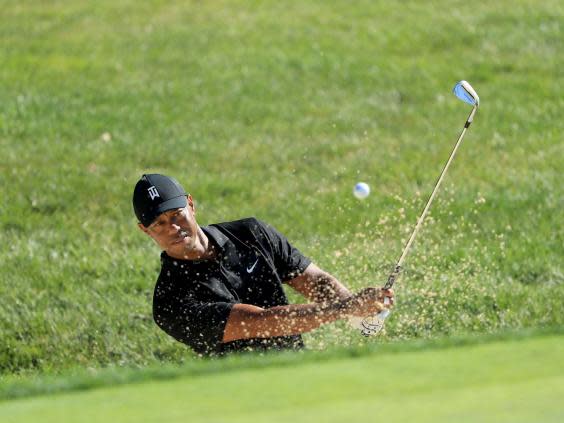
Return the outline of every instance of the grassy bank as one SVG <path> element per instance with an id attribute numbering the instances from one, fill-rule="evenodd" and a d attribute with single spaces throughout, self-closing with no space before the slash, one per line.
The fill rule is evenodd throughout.
<path id="1" fill-rule="evenodd" d="M 250 418 L 256 421 L 289 421 L 305 422 L 320 419 L 333 422 L 379 420 L 384 416 L 393 421 L 453 421 L 522 422 L 531 421 L 556 422 L 561 420 L 564 410 L 559 399 L 564 393 L 563 374 L 560 359 L 564 350 L 562 336 L 539 336 L 455 347 L 391 353 L 383 351 L 334 360 L 296 361 L 291 365 L 278 358 L 265 367 L 246 366 L 184 377 L 176 380 L 147 383 L 123 387 L 111 387 L 90 392 L 62 394 L 0 403 L 0 413 L 4 421 L 22 423 L 30 421 L 85 422 L 107 419 L 125 422 L 182 421 L 246 421 Z"/>
<path id="2" fill-rule="evenodd" d="M 0 400 L 12 400 L 44 395 L 52 395 L 111 387 L 128 384 L 147 383 L 170 379 L 206 377 L 221 374 L 235 373 L 245 370 L 258 370 L 267 368 L 306 365 L 328 361 L 352 359 L 356 357 L 390 355 L 456 348 L 469 348 L 484 344 L 497 343 L 509 343 L 514 346 L 523 340 L 547 337 L 562 337 L 564 330 L 563 326 L 550 328 L 509 331 L 484 335 L 462 335 L 424 340 L 415 340 L 368 344 L 353 348 L 349 347 L 339 347 L 318 351 L 304 351 L 299 354 L 293 352 L 281 353 L 272 353 L 264 355 L 247 354 L 233 355 L 223 359 L 210 359 L 192 360 L 180 366 L 162 363 L 144 368 L 129 368 L 114 366 L 98 369 L 77 368 L 63 372 L 45 373 L 25 376 L 19 375 L 11 375 L 3 378 L 0 382 Z"/>

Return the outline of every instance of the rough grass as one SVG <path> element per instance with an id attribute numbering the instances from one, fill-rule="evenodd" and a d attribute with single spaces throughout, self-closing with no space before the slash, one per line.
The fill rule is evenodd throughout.
<path id="1" fill-rule="evenodd" d="M 0 323 L 0 370 L 3 374 L 60 371 L 71 367 L 134 366 L 191 360 L 191 353 L 159 332 L 149 316 L 152 290 L 158 269 L 158 251 L 136 228 L 130 202 L 133 184 L 142 173 L 155 171 L 175 175 L 196 198 L 200 224 L 254 215 L 275 225 L 312 259 L 353 288 L 382 284 L 405 242 L 469 111 L 449 93 L 456 80 L 468 79 L 480 94 L 482 105 L 408 260 L 405 274 L 397 285 L 398 305 L 388 323 L 384 340 L 413 339 L 563 324 L 563 155 L 561 22 L 564 14 L 560 2 L 507 1 L 472 4 L 464 2 L 403 2 L 401 6 L 383 2 L 272 2 L 100 1 L 95 3 L 8 1 L 2 5 L 0 87 L 0 231 Z M 360 338 L 340 323 L 307 335 L 307 343 L 313 350 L 377 342 Z M 352 198 L 351 189 L 359 179 L 370 183 L 373 194 L 363 203 Z"/>

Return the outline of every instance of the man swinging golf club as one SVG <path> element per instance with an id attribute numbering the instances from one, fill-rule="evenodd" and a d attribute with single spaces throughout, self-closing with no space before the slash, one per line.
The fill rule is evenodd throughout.
<path id="1" fill-rule="evenodd" d="M 196 212 L 193 199 L 174 178 L 158 174 L 146 174 L 138 181 L 134 189 L 133 204 L 139 228 L 153 239 L 161 249 L 161 270 L 155 287 L 153 301 L 153 317 L 158 326 L 175 339 L 188 345 L 197 353 L 203 355 L 220 355 L 234 351 L 303 348 L 301 334 L 315 329 L 324 324 L 351 317 L 367 317 L 393 306 L 393 291 L 379 288 L 367 288 L 354 295 L 333 276 L 319 268 L 288 242 L 285 237 L 268 224 L 252 218 L 200 227 L 195 218 Z M 289 304 L 282 286 L 284 282 L 302 295 L 310 302 L 305 304 Z"/>

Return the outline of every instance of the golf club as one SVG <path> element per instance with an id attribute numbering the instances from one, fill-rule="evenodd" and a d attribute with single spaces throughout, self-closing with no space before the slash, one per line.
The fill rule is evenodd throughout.
<path id="1" fill-rule="evenodd" d="M 457 98 L 473 106 L 462 131 L 438 179 L 423 211 L 420 216 L 412 233 L 404 248 L 402 253 L 394 268 L 390 274 L 386 283 L 382 289 L 391 289 L 401 273 L 403 263 L 412 244 L 420 228 L 434 198 L 443 179 L 459 147 L 468 128 L 472 122 L 475 114 L 479 106 L 479 98 L 476 92 L 467 81 L 462 80 L 454 86 L 453 91 Z M 384 325 L 384 321 L 388 316 L 390 311 L 386 309 L 377 314 L 363 319 L 360 325 L 361 335 L 368 336 L 374 335 L 380 332 Z M 385 304 L 389 303 L 387 298 L 385 298 Z"/>

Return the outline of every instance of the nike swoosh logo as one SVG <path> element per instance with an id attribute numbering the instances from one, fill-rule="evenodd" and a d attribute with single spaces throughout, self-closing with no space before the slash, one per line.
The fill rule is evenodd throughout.
<path id="1" fill-rule="evenodd" d="M 250 267 L 246 267 L 248 268 L 246 269 L 248 273 L 252 273 L 259 260 L 258 257 L 254 264 Z"/>

